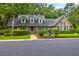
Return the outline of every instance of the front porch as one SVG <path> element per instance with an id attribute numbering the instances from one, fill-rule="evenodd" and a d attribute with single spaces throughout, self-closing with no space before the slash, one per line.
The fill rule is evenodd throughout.
<path id="1" fill-rule="evenodd" d="M 34 33 L 38 31 L 39 30 L 45 29 L 46 30 L 50 27 L 46 26 L 18 26 L 20 27 L 16 27 L 13 29 L 20 30 L 26 30 L 31 32 L 32 33 L 33 32 Z"/>

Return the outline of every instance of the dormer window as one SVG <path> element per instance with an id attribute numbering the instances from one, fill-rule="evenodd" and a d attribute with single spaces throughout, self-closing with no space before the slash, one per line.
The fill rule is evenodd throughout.
<path id="1" fill-rule="evenodd" d="M 21 19 L 21 23 L 26 23 L 26 20 L 25 19 Z"/>
<path id="2" fill-rule="evenodd" d="M 30 23 L 34 23 L 34 19 L 30 19 Z"/>
<path id="3" fill-rule="evenodd" d="M 43 23 L 43 21 L 44 20 L 40 19 L 39 18 L 38 23 Z"/>

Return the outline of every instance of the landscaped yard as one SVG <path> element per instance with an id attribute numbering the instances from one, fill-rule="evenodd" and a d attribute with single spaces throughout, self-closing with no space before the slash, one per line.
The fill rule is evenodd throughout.
<path id="1" fill-rule="evenodd" d="M 30 35 L 18 36 L 9 36 L 1 35 L 0 37 L 1 41 L 3 39 L 30 39 Z"/>

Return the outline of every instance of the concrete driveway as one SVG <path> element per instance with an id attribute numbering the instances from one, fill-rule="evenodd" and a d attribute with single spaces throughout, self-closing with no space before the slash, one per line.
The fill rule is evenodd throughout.
<path id="1" fill-rule="evenodd" d="M 10 41 L 8 42 L 4 41 L 0 41 L 0 56 L 79 56 L 79 40 L 75 39 L 73 40 L 41 40 L 27 41 Z"/>

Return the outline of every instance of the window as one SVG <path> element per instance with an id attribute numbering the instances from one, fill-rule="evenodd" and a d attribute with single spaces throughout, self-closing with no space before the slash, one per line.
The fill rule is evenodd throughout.
<path id="1" fill-rule="evenodd" d="M 25 19 L 21 19 L 21 23 L 26 23 L 26 20 Z"/>
<path id="2" fill-rule="evenodd" d="M 39 18 L 38 23 L 43 23 L 43 21 L 44 20 L 40 19 Z"/>
<path id="3" fill-rule="evenodd" d="M 64 30 L 67 31 L 68 30 L 68 26 L 64 26 Z"/>
<path id="4" fill-rule="evenodd" d="M 65 25 L 65 22 L 61 21 L 61 25 Z"/>
<path id="5" fill-rule="evenodd" d="M 30 19 L 30 23 L 34 23 L 34 19 Z"/>
<path id="6" fill-rule="evenodd" d="M 62 22 L 61 20 L 61 24 L 62 26 Z"/>
<path id="7" fill-rule="evenodd" d="M 65 21 L 64 24 L 65 26 Z"/>
<path id="8" fill-rule="evenodd" d="M 26 24 L 28 21 L 28 19 L 26 19 Z"/>

